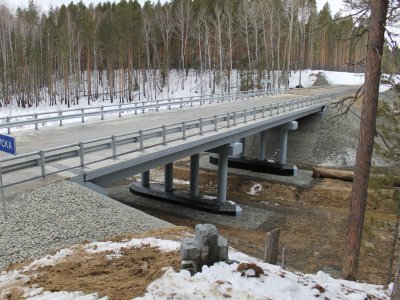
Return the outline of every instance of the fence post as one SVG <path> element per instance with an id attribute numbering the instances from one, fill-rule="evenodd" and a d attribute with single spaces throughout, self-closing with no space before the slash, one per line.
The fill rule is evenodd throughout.
<path id="1" fill-rule="evenodd" d="M 137 103 L 135 103 L 135 115 L 137 115 Z"/>
<path id="2" fill-rule="evenodd" d="M 203 118 L 200 118 L 199 121 L 199 131 L 200 135 L 203 135 Z"/>
<path id="3" fill-rule="evenodd" d="M 139 130 L 139 137 L 140 147 L 140 151 L 143 151 L 144 147 L 143 138 L 143 130 Z"/>
<path id="4" fill-rule="evenodd" d="M 101 116 L 101 120 L 104 120 L 104 115 L 102 112 Z M 104 110 L 104 108 L 102 105 L 101 107 L 101 112 L 105 111 Z"/>
<path id="5" fill-rule="evenodd" d="M 37 120 L 38 118 L 37 113 L 34 114 L 35 124 L 35 130 L 38 130 L 38 124 Z"/>
<path id="6" fill-rule="evenodd" d="M 117 157 L 116 140 L 116 136 L 114 135 L 112 135 L 112 147 L 113 155 L 113 159 L 116 159 Z"/>
<path id="7" fill-rule="evenodd" d="M 45 161 L 45 155 L 44 151 L 39 151 L 40 157 L 40 162 L 41 170 L 42 178 L 46 178 Z"/>
<path id="8" fill-rule="evenodd" d="M 79 151 L 80 161 L 80 165 L 82 168 L 85 167 L 84 152 L 84 144 L 83 142 L 79 142 L 79 149 L 80 147 Z"/>
<path id="9" fill-rule="evenodd" d="M 81 123 L 84 123 L 84 109 L 81 109 L 82 118 L 81 119 Z"/>
<path id="10" fill-rule="evenodd" d="M 277 260 L 278 249 L 280 230 L 280 228 L 278 228 L 266 233 L 265 241 L 264 258 L 264 262 L 272 264 L 276 264 Z"/>
<path id="11" fill-rule="evenodd" d="M 166 129 L 166 125 L 162 125 L 162 133 L 163 139 L 163 143 L 165 146 L 167 142 Z"/>
<path id="12" fill-rule="evenodd" d="M 122 106 L 123 105 L 119 104 L 119 109 L 120 109 L 119 113 L 119 117 L 121 117 L 121 110 Z"/>
<path id="13" fill-rule="evenodd" d="M 60 119 L 59 122 L 59 126 L 63 126 L 62 119 L 62 113 L 60 110 L 59 115 Z"/>
<path id="14" fill-rule="evenodd" d="M 186 140 L 186 121 L 183 121 L 182 124 L 182 132 L 183 140 Z"/>
<path id="15" fill-rule="evenodd" d="M 7 128 L 7 133 L 10 134 L 11 132 L 11 128 L 9 125 Z M 8 123 L 10 122 L 10 118 L 8 116 L 6 119 L 7 124 Z"/>

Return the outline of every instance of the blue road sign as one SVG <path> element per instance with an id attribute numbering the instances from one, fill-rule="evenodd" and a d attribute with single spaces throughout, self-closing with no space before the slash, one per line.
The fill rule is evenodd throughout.
<path id="1" fill-rule="evenodd" d="M 15 138 L 10 136 L 0 134 L 0 151 L 2 151 L 11 154 L 16 155 L 16 147 Z"/>

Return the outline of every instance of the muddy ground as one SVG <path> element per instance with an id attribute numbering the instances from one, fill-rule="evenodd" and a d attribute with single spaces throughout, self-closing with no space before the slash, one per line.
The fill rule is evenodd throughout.
<path id="1" fill-rule="evenodd" d="M 256 210 L 272 212 L 265 222 L 252 229 L 239 228 L 223 221 L 216 215 L 210 222 L 216 225 L 220 233 L 226 237 L 232 247 L 259 258 L 263 257 L 265 233 L 274 228 L 281 228 L 280 247 L 286 246 L 287 260 L 286 264 L 288 269 L 309 273 L 314 273 L 322 270 L 336 277 L 340 277 L 341 265 L 344 248 L 344 242 L 351 183 L 338 180 L 324 179 L 314 179 L 308 187 L 302 187 L 257 180 L 230 174 L 229 179 L 228 199 L 233 200 L 239 204 Z M 359 274 L 359 279 L 371 283 L 386 284 L 390 271 L 390 259 L 393 240 L 393 229 L 395 224 L 394 205 L 390 199 L 390 192 L 386 192 L 377 202 L 376 197 L 369 197 L 364 229 Z M 185 210 L 176 210 L 160 209 L 141 204 L 136 207 L 152 215 L 177 225 L 193 227 L 205 220 L 185 215 Z M 200 177 L 201 193 L 216 195 L 216 172 L 211 170 L 202 170 Z M 187 161 L 180 161 L 175 165 L 174 174 L 175 178 L 179 179 L 175 185 L 177 188 L 188 189 L 189 170 Z M 250 190 L 256 184 L 262 185 L 254 195 L 249 194 Z M 128 181 L 118 183 L 121 189 L 126 189 Z M 135 206 L 134 200 L 128 204 Z M 162 169 L 158 169 L 158 174 L 162 173 Z M 397 262 L 397 252 L 394 266 Z M 111 193 L 111 197 L 117 198 Z"/>

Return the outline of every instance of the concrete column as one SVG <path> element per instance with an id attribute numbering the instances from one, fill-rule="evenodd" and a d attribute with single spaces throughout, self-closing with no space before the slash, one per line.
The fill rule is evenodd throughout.
<path id="1" fill-rule="evenodd" d="M 150 172 L 148 171 L 141 173 L 141 184 L 142 186 L 147 187 L 150 185 Z"/>
<path id="2" fill-rule="evenodd" d="M 199 192 L 199 154 L 195 154 L 190 157 L 190 194 L 193 198 L 194 197 L 198 196 Z"/>
<path id="3" fill-rule="evenodd" d="M 241 142 L 243 146 L 242 146 L 243 148 L 241 149 L 243 149 L 239 156 L 240 158 L 244 158 L 245 154 L 245 146 L 246 138 L 241 138 L 240 140 L 240 144 Z"/>
<path id="4" fill-rule="evenodd" d="M 266 158 L 266 149 L 267 135 L 267 131 L 265 130 L 261 132 L 260 131 L 259 145 L 258 160 L 260 160 L 264 161 Z"/>
<path id="5" fill-rule="evenodd" d="M 227 182 L 228 162 L 228 154 L 225 148 L 219 152 L 218 168 L 217 197 L 217 201 L 220 202 L 224 202 L 226 201 L 227 189 Z"/>
<path id="6" fill-rule="evenodd" d="M 165 165 L 164 181 L 165 191 L 165 192 L 169 192 L 174 190 L 173 183 L 173 163 L 169 163 Z"/>
<path id="7" fill-rule="evenodd" d="M 287 129 L 281 129 L 280 144 L 280 149 L 279 162 L 282 164 L 286 164 L 287 150 L 288 131 Z"/>

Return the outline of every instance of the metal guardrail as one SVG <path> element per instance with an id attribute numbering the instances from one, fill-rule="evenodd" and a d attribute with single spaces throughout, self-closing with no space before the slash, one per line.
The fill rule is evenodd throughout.
<path id="1" fill-rule="evenodd" d="M 216 131 L 250 121 L 261 119 L 288 112 L 290 112 L 317 105 L 322 106 L 327 105 L 330 99 L 347 94 L 356 89 L 349 89 L 339 92 L 307 97 L 283 102 L 270 104 L 237 111 L 232 111 L 225 113 L 182 122 L 164 125 L 152 128 L 105 137 L 61 146 L 1 159 L 0 163 L 3 174 L 35 167 L 40 167 L 40 171 L 38 175 L 5 185 L 5 187 L 40 178 L 46 178 L 46 176 L 77 168 L 83 168 L 88 165 L 110 159 L 115 159 L 118 157 L 160 145 L 165 145 L 169 142 L 186 139 L 193 136 L 202 135 L 207 132 Z M 58 161 L 79 157 L 79 163 L 67 168 L 61 169 L 51 172 L 46 171 L 46 164 Z M 99 159 L 95 159 L 90 161 L 86 160 L 88 154 L 105 150 L 111 149 L 110 154 Z M 136 147 L 130 147 L 129 150 L 123 150 L 120 146 L 132 144 Z M 153 140 L 151 144 L 147 143 L 149 140 Z"/>
<path id="2" fill-rule="evenodd" d="M 59 121 L 59 126 L 63 126 L 63 121 L 70 119 L 81 119 L 81 123 L 85 123 L 85 118 L 93 116 L 101 116 L 101 120 L 104 120 L 104 115 L 108 114 L 117 113 L 120 118 L 123 112 L 134 111 L 136 115 L 140 110 L 143 114 L 147 109 L 154 109 L 157 111 L 161 108 L 171 109 L 172 106 L 177 105 L 181 108 L 185 105 L 189 105 L 192 106 L 196 104 L 202 105 L 207 102 L 210 104 L 217 101 L 229 101 L 241 98 L 249 98 L 264 95 L 275 95 L 286 91 L 286 89 L 269 89 L 271 90 L 248 91 L 236 93 L 231 93 L 208 95 L 191 96 L 185 97 L 148 101 L 143 101 L 131 103 L 123 103 L 82 108 L 62 110 L 63 111 L 52 111 L 40 113 L 15 115 L 0 118 L 0 128 L 7 128 L 8 135 L 11 133 L 11 129 L 19 126 L 30 125 L 34 124 L 37 130 L 40 123 Z M 21 118 L 27 118 L 27 120 L 17 120 Z"/>

